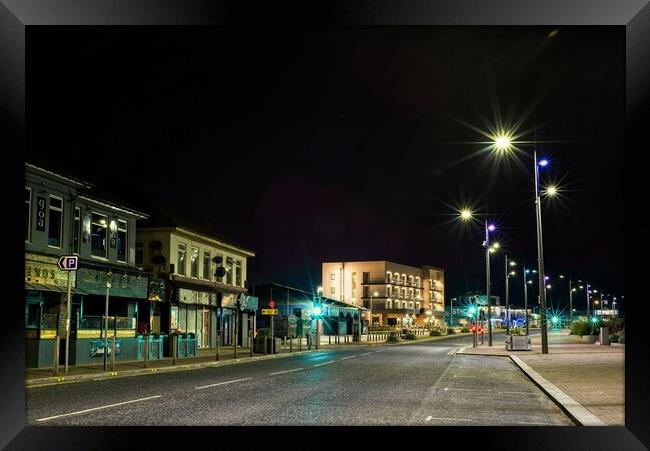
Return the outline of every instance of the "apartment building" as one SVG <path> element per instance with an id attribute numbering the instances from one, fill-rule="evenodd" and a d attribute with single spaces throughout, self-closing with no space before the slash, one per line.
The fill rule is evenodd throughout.
<path id="1" fill-rule="evenodd" d="M 357 262 L 327 262 L 322 264 L 322 283 L 324 296 L 354 307 L 364 307 L 368 309 L 365 320 L 374 327 L 380 326 L 425 327 L 444 324 L 444 269 L 431 266 L 415 267 L 387 261 L 359 261 Z"/>

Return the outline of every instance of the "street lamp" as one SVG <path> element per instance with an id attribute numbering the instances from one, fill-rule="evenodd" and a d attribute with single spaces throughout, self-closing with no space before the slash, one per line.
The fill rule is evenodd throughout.
<path id="1" fill-rule="evenodd" d="M 492 346 L 491 302 L 490 291 L 490 259 L 489 257 L 490 253 L 494 253 L 500 247 L 497 241 L 490 247 L 489 233 L 494 231 L 497 228 L 492 224 L 488 224 L 487 220 L 485 220 L 485 241 L 482 243 L 486 250 L 485 260 L 486 258 L 486 297 L 488 309 L 488 322 L 489 346 Z M 473 218 L 473 213 L 467 208 L 463 208 L 460 213 L 460 217 L 462 221 L 467 222 Z M 508 147 L 510 142 L 502 141 L 500 145 Z M 508 139 L 506 136 L 504 139 Z"/>
<path id="2" fill-rule="evenodd" d="M 526 279 L 526 275 L 530 273 L 530 270 L 524 267 L 523 275 L 524 293 L 525 320 L 526 332 L 526 336 L 530 335 L 529 334 L 529 329 L 528 308 L 527 291 L 528 289 L 527 284 L 532 284 L 532 280 L 527 281 Z"/>
<path id="3" fill-rule="evenodd" d="M 505 257 L 505 286 L 506 308 L 506 316 L 507 320 L 506 327 L 506 335 L 510 334 L 509 333 L 510 327 L 509 300 L 509 278 L 515 275 L 515 271 L 508 272 L 508 266 L 514 267 L 517 264 L 513 261 L 508 262 L 508 257 L 506 252 Z"/>
<path id="4" fill-rule="evenodd" d="M 322 311 L 322 299 L 323 287 L 318 285 L 317 290 L 319 300 L 318 304 L 316 308 L 314 308 L 314 312 L 316 315 L 316 349 L 319 350 L 320 340 L 320 336 L 319 331 L 320 327 L 320 319 Z"/>
<path id="5" fill-rule="evenodd" d="M 536 147 L 533 151 L 534 171 L 535 199 L 538 262 L 539 290 L 541 317 L 542 354 L 548 354 L 548 342 L 547 329 L 546 294 L 543 288 L 545 287 L 544 278 L 543 241 L 542 234 L 541 203 L 539 184 L 539 167 L 546 167 L 550 162 L 546 159 L 538 160 Z M 497 152 L 505 152 L 511 150 L 512 146 L 510 135 L 501 133 L 500 136 L 495 136 L 493 146 Z M 557 194 L 557 188 L 550 191 Z M 552 196 L 547 188 L 546 194 Z"/>

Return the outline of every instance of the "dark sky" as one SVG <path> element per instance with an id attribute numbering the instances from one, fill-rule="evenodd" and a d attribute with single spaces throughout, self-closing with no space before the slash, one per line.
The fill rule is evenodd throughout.
<path id="1" fill-rule="evenodd" d="M 526 117 L 520 130 L 536 130 L 539 154 L 551 158 L 551 165 L 541 173 L 541 182 L 560 181 L 563 199 L 543 201 L 544 252 L 546 272 L 555 280 L 562 273 L 589 280 L 596 288 L 623 295 L 621 170 L 624 117 L 624 29 L 620 27 L 564 27 L 551 37 L 552 27 L 444 27 L 304 29 L 68 28 L 28 29 L 28 159 L 122 192 L 152 193 L 190 210 L 258 253 L 249 262 L 249 284 L 272 281 L 308 288 L 319 283 L 321 261 L 385 259 L 415 266 L 429 264 L 445 268 L 448 297 L 485 287 L 481 226 L 460 226 L 452 218 L 464 198 L 499 226 L 496 236 L 511 257 L 530 266 L 536 264 L 534 197 L 532 145 L 521 146 L 523 169 L 512 162 L 497 164 L 485 153 L 460 161 L 483 148 L 487 139 L 461 121 L 484 130 L 495 121 L 495 104 L 506 122 Z M 504 282 L 503 253 L 492 258 L 494 291 L 502 296 Z M 522 279 L 511 280 L 511 302 L 523 303 Z M 555 284 L 549 295 L 552 303 L 567 297 L 567 286 Z M 520 140 L 534 140 L 532 131 Z"/>

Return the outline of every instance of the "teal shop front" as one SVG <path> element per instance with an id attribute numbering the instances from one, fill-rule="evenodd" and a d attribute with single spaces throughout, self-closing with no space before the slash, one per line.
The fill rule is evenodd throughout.
<path id="1" fill-rule="evenodd" d="M 115 361 L 142 360 L 141 341 L 136 332 L 139 301 L 147 300 L 148 288 L 148 276 L 144 273 L 107 266 L 100 269 L 81 267 L 77 272 L 77 287 L 85 293 L 78 305 L 73 305 L 73 318 L 76 318 L 70 345 L 70 364 L 75 365 L 83 364 L 102 363 L 105 352 L 109 359 L 114 352 Z M 108 350 L 104 349 L 105 328 L 104 319 L 106 298 L 107 294 L 109 299 L 108 320 Z M 115 336 L 115 349 L 112 349 L 112 336 Z"/>

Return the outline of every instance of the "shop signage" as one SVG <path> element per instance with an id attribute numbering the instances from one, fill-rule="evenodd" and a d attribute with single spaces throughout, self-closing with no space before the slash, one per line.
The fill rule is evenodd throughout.
<path id="1" fill-rule="evenodd" d="M 111 282 L 110 296 L 126 297 L 131 298 L 147 299 L 148 277 L 135 276 L 124 273 L 120 273 L 119 269 L 111 270 L 111 275 L 108 274 L 108 269 L 102 271 L 88 268 L 80 268 L 77 272 L 77 286 L 78 288 L 91 294 L 105 295 L 107 282 Z"/>
<path id="2" fill-rule="evenodd" d="M 259 299 L 257 297 L 245 295 L 241 295 L 240 298 L 241 308 L 244 310 L 257 310 L 258 308 L 258 303 Z"/>
<path id="3" fill-rule="evenodd" d="M 45 220 L 46 212 L 45 214 L 46 206 L 46 198 L 38 196 L 37 199 L 37 212 L 36 229 L 39 231 L 45 231 Z"/>
<path id="4" fill-rule="evenodd" d="M 99 358 L 104 356 L 104 339 L 96 339 L 90 340 L 89 353 L 89 357 L 94 358 Z M 115 340 L 115 355 L 121 354 L 121 340 Z M 107 356 L 110 356 L 112 352 L 111 345 L 112 340 L 108 340 L 108 351 Z"/>
<path id="5" fill-rule="evenodd" d="M 278 309 L 262 309 L 262 315 L 278 315 Z"/>
<path id="6" fill-rule="evenodd" d="M 148 294 L 148 300 L 155 301 L 165 301 L 165 280 L 161 279 L 157 279 L 153 278 L 155 279 L 150 279 L 149 283 Z"/>
<path id="7" fill-rule="evenodd" d="M 170 306 L 170 329 L 175 331 L 178 327 L 178 306 Z"/>
<path id="8" fill-rule="evenodd" d="M 60 270 L 57 264 L 57 258 L 31 254 L 25 254 L 25 282 L 47 285 L 52 285 L 58 287 L 67 288 L 68 273 Z M 72 271 L 70 275 L 72 287 L 75 285 L 76 277 L 76 272 Z"/>
<path id="9" fill-rule="evenodd" d="M 215 294 L 202 291 L 199 291 L 182 288 L 178 288 L 178 301 L 189 304 L 195 304 L 210 305 L 211 298 L 215 298 Z"/>
<path id="10" fill-rule="evenodd" d="M 59 268 L 63 271 L 76 271 L 78 268 L 78 256 L 61 256 L 57 263 Z"/>
<path id="11" fill-rule="evenodd" d="M 274 309 L 276 304 L 274 300 L 270 300 L 268 304 L 271 309 Z"/>

